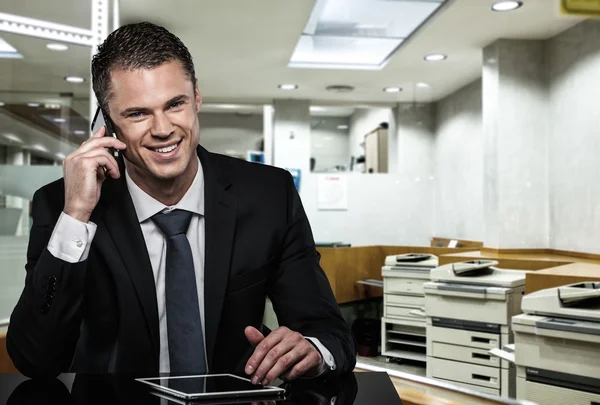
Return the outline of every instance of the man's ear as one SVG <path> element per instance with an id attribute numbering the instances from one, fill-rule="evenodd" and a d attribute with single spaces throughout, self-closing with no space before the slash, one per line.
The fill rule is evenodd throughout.
<path id="1" fill-rule="evenodd" d="M 195 91 L 195 95 L 196 107 L 197 113 L 199 112 L 202 105 L 202 98 L 201 94 L 199 90 L 198 83 L 197 79 L 196 78 Z"/>

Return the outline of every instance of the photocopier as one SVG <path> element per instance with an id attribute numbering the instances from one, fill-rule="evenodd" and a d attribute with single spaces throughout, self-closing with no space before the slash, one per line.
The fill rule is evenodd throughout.
<path id="1" fill-rule="evenodd" d="M 477 260 L 443 265 L 431 271 L 431 281 L 424 284 L 426 314 L 427 318 L 427 377 L 447 382 L 466 388 L 496 396 L 515 397 L 515 365 L 490 354 L 490 349 L 501 349 L 512 342 L 511 319 L 514 315 L 521 313 L 521 303 L 525 287 L 525 271 L 501 269 L 497 268 L 498 261 Z"/>
<path id="2" fill-rule="evenodd" d="M 563 404 L 576 405 L 600 405 L 600 282 L 585 282 L 537 291 L 525 296 L 522 303 L 523 314 L 513 317 L 512 322 L 515 339 L 515 358 L 517 369 L 517 398 L 530 400 L 541 405 Z"/>
<path id="3" fill-rule="evenodd" d="M 438 266 L 438 257 L 429 254 L 410 253 L 406 254 L 387 256 L 382 269 L 382 274 L 384 282 L 384 316 L 381 323 L 381 351 L 388 361 L 392 359 L 426 362 L 426 321 L 424 309 L 425 303 L 423 284 L 430 280 L 430 271 Z"/>

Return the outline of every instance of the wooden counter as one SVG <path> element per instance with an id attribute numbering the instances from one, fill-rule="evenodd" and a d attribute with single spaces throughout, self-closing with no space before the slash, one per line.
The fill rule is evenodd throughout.
<path id="1" fill-rule="evenodd" d="M 17 371 L 12 362 L 12 361 L 8 355 L 6 348 L 6 328 L 0 328 L 0 373 L 13 373 L 17 372 Z"/>
<path id="2" fill-rule="evenodd" d="M 589 281 L 600 281 L 600 265 L 587 263 L 574 263 L 570 264 L 538 271 L 526 274 L 526 294 L 544 289 L 556 287 L 564 285 Z"/>
<path id="3" fill-rule="evenodd" d="M 552 253 L 548 253 L 543 250 L 539 250 L 539 254 L 534 251 L 527 253 L 506 253 L 483 249 L 479 251 L 465 252 L 453 254 L 447 254 L 440 257 L 439 265 L 457 262 L 473 260 L 497 260 L 500 268 L 536 271 L 569 264 L 574 263 L 579 263 L 600 264 L 600 260 Z"/>
<path id="4" fill-rule="evenodd" d="M 386 256 L 390 255 L 410 253 L 428 253 L 438 256 L 450 253 L 473 251 L 476 248 L 444 248 L 397 246 L 367 246 L 363 247 L 340 247 L 336 248 L 322 247 L 316 248 L 321 255 L 320 263 L 328 278 L 338 303 L 344 303 L 383 296 L 383 288 L 362 285 L 355 283 L 360 280 L 373 279 L 382 280 L 381 271 Z"/>

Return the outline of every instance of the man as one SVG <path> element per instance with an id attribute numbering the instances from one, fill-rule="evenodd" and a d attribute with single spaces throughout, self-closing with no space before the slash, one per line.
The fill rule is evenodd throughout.
<path id="1" fill-rule="evenodd" d="M 283 170 L 210 153 L 200 147 L 198 113 L 201 103 L 192 58 L 183 43 L 166 29 L 147 23 L 127 25 L 110 34 L 92 61 L 93 89 L 118 140 L 100 130 L 63 161 L 64 178 L 37 190 L 33 200 L 33 223 L 28 250 L 26 285 L 11 318 L 6 347 L 17 368 L 27 376 L 54 375 L 66 371 L 100 373 L 120 371 L 152 376 L 160 372 L 183 373 L 245 372 L 254 383 L 270 384 L 276 377 L 290 380 L 351 371 L 355 363 L 355 343 L 341 315 L 319 261 L 309 224 L 290 174 Z M 264 336 L 261 330 L 266 296 L 270 296 L 281 327 Z M 106 148 L 120 151 L 116 160 Z"/>

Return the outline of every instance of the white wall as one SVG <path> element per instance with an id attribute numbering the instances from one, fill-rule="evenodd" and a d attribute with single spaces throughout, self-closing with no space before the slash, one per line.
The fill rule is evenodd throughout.
<path id="1" fill-rule="evenodd" d="M 600 254 L 600 110 L 598 102 L 600 91 L 600 21 L 588 20 L 549 41 L 547 48 L 549 64 L 550 99 L 550 115 L 551 121 L 549 135 L 550 221 L 552 232 L 550 244 L 551 248 Z"/>
<path id="2" fill-rule="evenodd" d="M 432 218 L 432 201 L 429 190 L 433 187 L 430 181 L 416 181 L 412 178 L 395 174 L 374 174 L 348 173 L 343 175 L 348 177 L 348 211 L 320 211 L 317 206 L 317 183 L 319 174 L 311 174 L 302 177 L 300 195 L 312 228 L 315 242 L 343 242 L 350 243 L 354 246 L 379 245 L 399 245 L 428 246 L 431 238 Z"/>
<path id="3" fill-rule="evenodd" d="M 199 113 L 200 131 L 200 144 L 208 150 L 212 152 L 224 154 L 233 151 L 243 154 L 248 150 L 257 150 L 260 143 L 263 138 L 263 119 L 262 115 L 240 115 L 228 113 Z"/>
<path id="4" fill-rule="evenodd" d="M 311 156 L 316 159 L 315 171 L 321 171 L 330 170 L 335 166 L 349 166 L 350 159 L 349 150 L 349 129 L 337 129 L 338 125 L 342 125 L 349 126 L 349 118 L 345 117 L 320 117 L 311 117 L 311 127 L 310 142 Z"/>
<path id="5" fill-rule="evenodd" d="M 436 104 L 436 133 L 434 158 L 435 162 L 435 188 L 434 223 L 433 232 L 435 236 L 474 240 L 484 240 L 483 193 L 483 153 L 482 112 L 482 80 L 478 80 L 464 87 Z"/>

